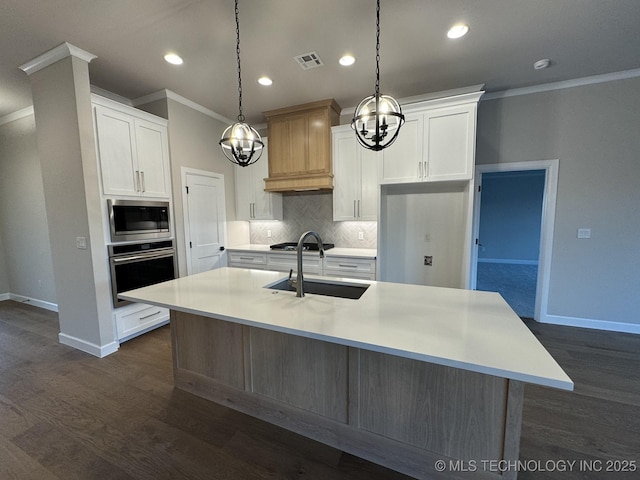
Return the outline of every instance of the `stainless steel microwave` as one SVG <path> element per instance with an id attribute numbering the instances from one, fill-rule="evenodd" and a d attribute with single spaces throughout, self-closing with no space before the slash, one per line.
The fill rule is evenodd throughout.
<path id="1" fill-rule="evenodd" d="M 120 200 L 108 199 L 108 206 L 111 240 L 113 242 L 137 241 L 158 239 L 171 237 L 170 218 L 170 202 L 156 201 Z"/>

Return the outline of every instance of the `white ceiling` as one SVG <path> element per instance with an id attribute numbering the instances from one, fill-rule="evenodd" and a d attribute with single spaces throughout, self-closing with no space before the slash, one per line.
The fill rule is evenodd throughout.
<path id="1" fill-rule="evenodd" d="M 483 83 L 490 92 L 640 68 L 640 0 L 381 0 L 381 92 L 402 98 Z M 166 88 L 230 119 L 237 118 L 237 80 L 233 0 L 0 0 L 0 117 L 32 105 L 29 80 L 17 67 L 65 41 L 98 56 L 89 66 L 92 84 L 132 100 Z M 375 78 L 375 0 L 239 0 L 244 113 L 250 123 L 264 123 L 261 111 L 333 97 L 344 108 L 354 107 L 361 98 L 373 93 Z M 315 50 L 325 63 L 324 67 L 303 71 L 292 57 Z M 467 36 L 458 40 L 446 39 L 446 30 L 457 21 L 469 24 L 471 29 Z M 168 64 L 161 58 L 169 49 L 180 54 L 185 62 L 180 68 Z M 352 67 L 340 67 L 337 59 L 347 51 L 358 58 Z M 552 59 L 551 68 L 535 71 L 532 63 L 542 58 Z M 261 75 L 269 75 L 275 83 L 270 87 L 258 86 L 256 79 Z"/>

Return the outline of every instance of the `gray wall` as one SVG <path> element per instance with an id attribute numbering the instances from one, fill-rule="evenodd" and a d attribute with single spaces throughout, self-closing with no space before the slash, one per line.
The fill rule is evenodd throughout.
<path id="1" fill-rule="evenodd" d="M 172 99 L 165 99 L 137 107 L 168 119 L 174 213 L 179 271 L 181 277 L 187 274 L 186 257 L 186 245 L 184 233 L 181 168 L 185 167 L 223 174 L 225 183 L 225 200 L 227 225 L 228 245 L 235 245 L 249 242 L 248 223 L 236 221 L 235 194 L 235 179 L 234 168 L 238 168 L 228 161 L 222 152 L 218 142 L 224 130 L 228 125 Z"/>
<path id="2" fill-rule="evenodd" d="M 481 245 L 478 255 L 480 259 L 527 261 L 538 261 L 539 254 L 545 175 L 543 171 L 501 172 L 491 172 L 482 174 L 482 189 L 479 236 Z"/>
<path id="3" fill-rule="evenodd" d="M 640 250 L 638 243 L 640 236 L 640 134 L 640 78 L 624 80 L 480 102 L 479 109 L 476 162 L 482 164 L 528 161 L 544 159 L 559 159 L 559 175 L 548 310 L 550 315 L 640 324 Z M 576 239 L 579 227 L 592 228 L 592 239 Z"/>
<path id="4" fill-rule="evenodd" d="M 3 237 L 3 232 L 5 229 L 4 223 L 0 217 L 0 296 L 7 295 L 10 291 L 10 286 L 5 258 L 5 251 Z M 0 163 L 2 160 L 0 157 Z"/>
<path id="5" fill-rule="evenodd" d="M 30 115 L 1 126 L 0 128 L 0 293 L 9 293 L 53 304 L 56 303 L 55 285 L 54 281 L 40 162 L 37 147 L 34 116 Z"/>

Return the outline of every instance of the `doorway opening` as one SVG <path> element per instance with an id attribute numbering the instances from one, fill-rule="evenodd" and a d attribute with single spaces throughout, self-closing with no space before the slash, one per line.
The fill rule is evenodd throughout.
<path id="1" fill-rule="evenodd" d="M 474 213 L 474 234 L 475 240 L 472 254 L 471 289 L 497 291 L 520 317 L 542 321 L 546 315 L 549 284 L 551 253 L 557 184 L 557 160 L 476 166 L 476 195 Z"/>
<path id="2" fill-rule="evenodd" d="M 545 170 L 527 170 L 529 171 L 492 172 L 482 173 L 482 180 L 478 256 L 476 289 L 484 291 L 498 291 L 520 317 L 534 318 L 539 252 Z"/>

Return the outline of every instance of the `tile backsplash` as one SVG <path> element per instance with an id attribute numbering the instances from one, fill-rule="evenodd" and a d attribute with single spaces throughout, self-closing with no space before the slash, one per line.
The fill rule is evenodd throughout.
<path id="1" fill-rule="evenodd" d="M 272 244 L 286 242 L 297 241 L 304 232 L 310 230 L 316 231 L 325 243 L 333 243 L 338 247 L 363 248 L 377 248 L 377 222 L 333 222 L 333 197 L 330 192 L 324 193 L 312 192 L 314 193 L 298 193 L 284 194 L 283 201 L 283 221 L 250 222 L 250 240 L 252 244 Z M 363 240 L 359 240 L 358 235 L 361 231 L 363 235 Z M 267 236 L 270 230 L 271 237 Z"/>

